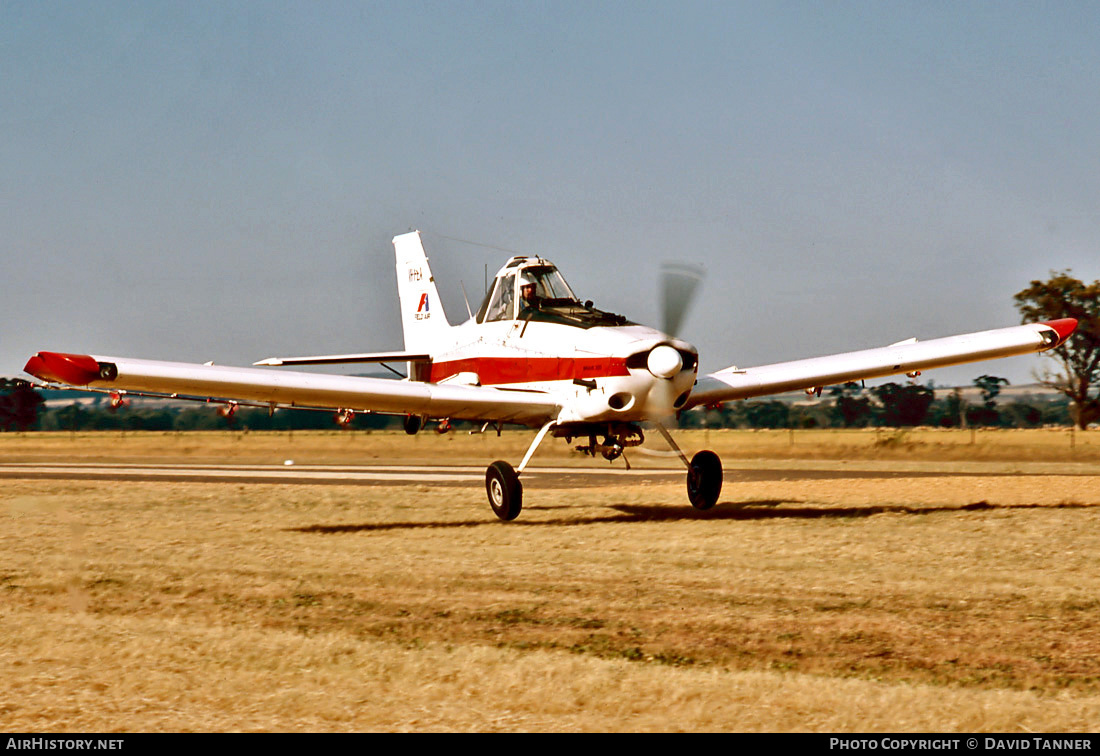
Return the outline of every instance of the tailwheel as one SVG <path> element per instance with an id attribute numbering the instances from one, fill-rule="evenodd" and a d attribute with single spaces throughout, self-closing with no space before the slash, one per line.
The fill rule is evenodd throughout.
<path id="1" fill-rule="evenodd" d="M 522 508 L 522 486 L 517 473 L 509 463 L 502 461 L 496 461 L 487 468 L 486 475 L 486 488 L 490 505 L 498 518 L 503 521 L 510 521 L 515 519 L 519 514 Z"/>
<path id="2" fill-rule="evenodd" d="M 723 472 L 721 462 L 718 456 L 712 451 L 700 451 L 692 459 L 688 469 L 687 480 L 688 498 L 695 509 L 703 511 L 711 509 L 717 502 L 721 491 L 723 480 Z"/>

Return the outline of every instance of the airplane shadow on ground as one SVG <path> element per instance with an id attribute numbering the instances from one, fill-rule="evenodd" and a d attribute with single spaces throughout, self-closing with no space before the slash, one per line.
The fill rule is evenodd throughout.
<path id="1" fill-rule="evenodd" d="M 828 506 L 786 506 L 804 504 L 798 500 L 756 500 L 741 502 L 723 502 L 711 510 L 703 512 L 677 507 L 648 507 L 621 505 L 611 507 L 630 516 L 636 520 L 691 520 L 695 519 L 722 520 L 813 519 L 838 519 L 867 517 L 882 514 L 926 515 L 993 510 L 1029 509 L 1088 508 L 1092 505 L 1075 502 L 1066 502 L 1055 505 L 1029 504 L 991 504 L 985 500 L 963 505 L 919 506 L 897 505 L 873 505 L 834 507 Z"/>
<path id="2" fill-rule="evenodd" d="M 704 520 L 727 520 L 742 521 L 784 519 L 838 519 L 867 517 L 880 514 L 924 515 L 1000 510 L 1027 509 L 1090 508 L 1096 505 L 1068 501 L 1055 505 L 1029 504 L 998 505 L 983 501 L 962 505 L 927 506 L 877 505 L 836 507 L 804 505 L 802 501 L 775 499 L 738 502 L 724 502 L 709 511 L 698 511 L 682 505 L 656 506 L 611 505 L 618 514 L 543 520 L 518 520 L 505 524 L 509 527 L 557 527 L 604 523 L 669 522 Z M 336 525 L 312 525 L 285 529 L 291 532 L 329 534 L 402 530 L 467 528 L 504 525 L 496 520 L 487 517 L 479 520 L 373 523 Z M 561 507 L 542 507 L 535 505 L 527 510 L 556 509 Z"/>

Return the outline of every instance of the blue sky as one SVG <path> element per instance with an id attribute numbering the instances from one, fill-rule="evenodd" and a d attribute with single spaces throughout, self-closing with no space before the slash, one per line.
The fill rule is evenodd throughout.
<path id="1" fill-rule="evenodd" d="M 422 230 L 451 320 L 465 313 L 459 281 L 479 300 L 486 265 L 491 275 L 509 253 L 455 241 L 461 239 L 554 259 L 579 296 L 643 322 L 657 323 L 657 276 L 663 260 L 703 264 L 708 276 L 682 334 L 700 348 L 704 370 L 757 364 L 1016 324 L 1011 294 L 1056 268 L 1100 279 L 1100 7 L 1094 3 L 320 2 L 0 2 L 0 374 L 15 374 L 37 349 L 239 364 L 270 356 L 401 348 L 390 238 L 413 227 Z M 938 384 L 966 383 L 986 371 L 1028 383 L 1038 357 L 928 372 Z"/>

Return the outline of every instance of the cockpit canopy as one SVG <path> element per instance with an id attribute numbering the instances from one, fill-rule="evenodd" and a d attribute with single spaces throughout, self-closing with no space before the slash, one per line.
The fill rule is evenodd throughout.
<path id="1" fill-rule="evenodd" d="M 621 316 L 593 309 L 591 302 L 581 303 L 553 263 L 538 257 L 512 257 L 497 274 L 475 317 L 478 323 L 515 320 L 552 322 L 586 328 L 598 325 L 624 325 L 628 322 Z"/>
<path id="2" fill-rule="evenodd" d="M 523 286 L 534 285 L 534 297 L 543 302 L 550 300 L 576 303 L 576 296 L 553 264 L 538 258 L 512 258 L 494 279 L 494 285 L 486 297 L 478 313 L 477 322 L 484 322 L 516 319 L 523 308 Z"/>

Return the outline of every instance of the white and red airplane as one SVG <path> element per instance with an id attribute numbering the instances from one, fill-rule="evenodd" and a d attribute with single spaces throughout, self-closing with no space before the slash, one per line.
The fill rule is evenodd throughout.
<path id="1" fill-rule="evenodd" d="M 127 393 L 221 401 L 224 413 L 231 413 L 238 403 L 333 410 L 346 421 L 359 411 L 405 415 L 405 431 L 416 434 L 427 420 L 473 420 L 497 427 L 509 422 L 539 429 L 517 469 L 504 460 L 491 463 L 485 475 L 490 506 L 500 520 L 513 520 L 523 507 L 520 475 L 547 434 L 587 442 L 578 449 L 613 460 L 644 440 L 642 423 L 652 423 L 686 466 L 688 499 L 700 511 L 714 507 L 722 487 L 722 465 L 716 453 L 701 450 L 689 461 L 665 428 L 665 419 L 692 407 L 801 389 L 819 392 L 826 385 L 898 374 L 917 375 L 925 369 L 1049 350 L 1063 343 L 1077 327 L 1076 319 L 1060 319 L 924 341 L 910 339 L 885 347 L 749 368 L 730 367 L 699 377 L 697 348 L 673 336 L 692 287 L 681 285 L 679 301 L 666 308 L 666 333 L 580 302 L 551 261 L 538 257 L 513 256 L 497 273 L 477 313 L 462 324 L 451 326 L 445 316 L 418 231 L 393 238 L 405 351 L 266 359 L 246 368 L 40 351 L 31 358 L 24 369 L 48 384 L 105 391 L 117 402 Z M 275 366 L 407 361 L 409 378 L 403 380 L 271 370 Z"/>

